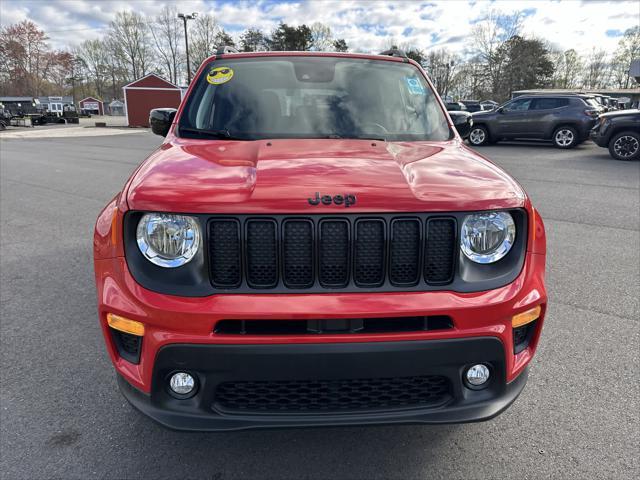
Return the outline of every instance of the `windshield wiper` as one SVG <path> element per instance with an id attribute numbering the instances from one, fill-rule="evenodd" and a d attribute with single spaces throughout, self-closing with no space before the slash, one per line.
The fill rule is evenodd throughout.
<path id="1" fill-rule="evenodd" d="M 365 136 L 346 136 L 334 133 L 330 134 L 310 137 L 309 138 L 333 139 L 350 139 L 363 140 L 382 141 L 386 141 L 386 138 L 381 137 Z"/>
<path id="2" fill-rule="evenodd" d="M 197 134 L 205 136 L 212 138 L 216 138 L 232 140 L 246 140 L 246 138 L 242 138 L 231 134 L 228 129 L 224 128 L 225 129 L 210 130 L 200 129 L 189 127 L 185 127 L 179 126 L 180 133 L 185 132 Z"/>

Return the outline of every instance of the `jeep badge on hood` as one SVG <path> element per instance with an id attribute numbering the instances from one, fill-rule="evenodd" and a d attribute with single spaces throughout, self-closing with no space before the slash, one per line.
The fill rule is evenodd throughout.
<path id="1" fill-rule="evenodd" d="M 318 192 L 315 193 L 315 198 L 308 198 L 309 205 L 318 205 L 321 203 L 325 205 L 331 205 L 332 203 L 336 205 L 343 205 L 347 208 L 351 206 L 356 204 L 356 196 L 352 194 L 336 195 L 332 197 L 331 195 L 322 195 Z"/>

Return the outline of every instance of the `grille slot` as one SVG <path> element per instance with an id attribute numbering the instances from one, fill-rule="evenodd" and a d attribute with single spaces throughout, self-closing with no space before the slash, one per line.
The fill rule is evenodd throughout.
<path id="1" fill-rule="evenodd" d="M 379 286 L 384 282 L 385 270 L 385 224 L 383 220 L 373 219 L 371 220 L 358 220 L 356 223 L 355 256 L 354 280 L 357 286 Z"/>
<path id="2" fill-rule="evenodd" d="M 254 288 L 268 288 L 273 287 L 277 284 L 278 276 L 277 240 L 276 235 L 276 222 L 273 220 L 249 220 L 247 223 L 247 281 L 250 286 Z"/>
<path id="3" fill-rule="evenodd" d="M 421 222 L 417 219 L 397 219 L 392 222 L 392 232 L 391 239 L 389 276 L 392 284 L 397 286 L 414 285 L 418 283 L 420 274 L 420 267 Z"/>
<path id="4" fill-rule="evenodd" d="M 283 252 L 284 268 L 284 283 L 289 288 L 310 288 L 313 284 L 314 280 L 313 261 L 314 244 L 313 239 L 313 225 L 311 221 L 307 220 L 287 220 L 284 224 Z"/>
<path id="5" fill-rule="evenodd" d="M 415 317 L 360 318 L 319 319 L 303 320 L 221 320 L 216 323 L 214 330 L 215 334 L 232 335 L 302 335 L 333 334 L 362 334 L 414 332 L 450 329 L 454 326 L 451 318 L 447 316 L 417 316 Z"/>
<path id="6" fill-rule="evenodd" d="M 266 414 L 312 414 L 337 412 L 383 410 L 407 408 L 433 408 L 442 405 L 451 399 L 450 384 L 444 376 L 433 376 L 356 379 L 265 381 L 249 381 L 223 382 L 217 386 L 214 399 L 214 408 L 229 412 Z"/>
<path id="7" fill-rule="evenodd" d="M 434 218 L 427 221 L 424 273 L 426 282 L 430 284 L 441 284 L 448 283 L 452 280 L 454 271 L 456 244 L 456 224 L 454 219 L 450 218 Z"/>
<path id="8" fill-rule="evenodd" d="M 241 282 L 241 252 L 240 225 L 238 221 L 233 219 L 227 220 L 214 220 L 209 223 L 209 233 L 210 239 L 209 244 L 211 280 L 214 286 L 219 287 L 226 288 L 238 287 Z"/>
<path id="9" fill-rule="evenodd" d="M 349 223 L 345 220 L 323 220 L 320 224 L 319 269 L 319 282 L 323 287 L 336 288 L 343 288 L 347 286 L 349 279 L 349 264 L 350 260 L 349 249 L 350 244 Z"/>

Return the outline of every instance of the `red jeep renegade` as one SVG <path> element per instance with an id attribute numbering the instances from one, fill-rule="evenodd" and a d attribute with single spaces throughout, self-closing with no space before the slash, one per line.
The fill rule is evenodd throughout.
<path id="1" fill-rule="evenodd" d="M 488 419 L 505 410 L 525 387 L 528 365 L 535 353 L 545 314 L 545 234 L 542 221 L 520 185 L 496 165 L 466 147 L 455 127 L 422 68 L 397 50 L 378 55 L 297 52 L 237 53 L 224 49 L 203 63 L 178 110 L 162 109 L 151 111 L 151 128 L 167 139 L 144 161 L 96 220 L 94 251 L 100 323 L 123 395 L 138 409 L 167 427 L 188 430 L 229 430 L 249 428 L 327 425 L 466 422 Z"/>

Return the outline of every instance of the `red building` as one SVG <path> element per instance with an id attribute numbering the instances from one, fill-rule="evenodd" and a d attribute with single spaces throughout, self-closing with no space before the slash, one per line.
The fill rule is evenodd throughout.
<path id="1" fill-rule="evenodd" d="M 102 101 L 96 98 L 92 97 L 88 97 L 79 101 L 79 110 L 94 115 L 104 115 L 104 106 Z"/>
<path id="2" fill-rule="evenodd" d="M 181 101 L 181 89 L 175 85 L 152 73 L 145 76 L 123 87 L 124 92 L 125 108 L 128 126 L 133 127 L 149 127 L 149 111 L 155 108 L 178 108 Z"/>

